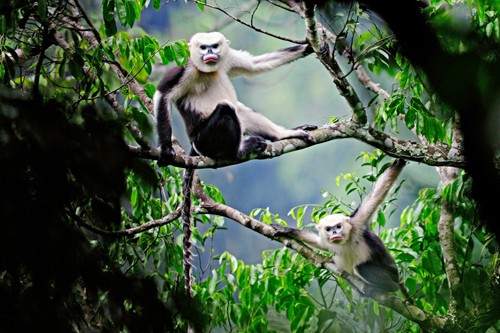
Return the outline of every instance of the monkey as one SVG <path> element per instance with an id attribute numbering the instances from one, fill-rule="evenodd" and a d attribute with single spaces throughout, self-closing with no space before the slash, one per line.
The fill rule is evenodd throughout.
<path id="1" fill-rule="evenodd" d="M 160 80 L 153 98 L 156 117 L 160 148 L 159 166 L 167 165 L 175 156 L 171 139 L 172 132 L 170 102 L 175 103 L 184 123 L 194 153 L 216 159 L 232 159 L 239 158 L 253 152 L 263 151 L 267 146 L 266 140 L 273 141 L 291 138 L 311 140 L 311 136 L 307 131 L 314 129 L 318 126 L 304 125 L 291 129 L 286 129 L 238 101 L 235 89 L 229 78 L 240 76 L 251 76 L 266 72 L 304 57 L 313 52 L 310 44 L 296 45 L 254 57 L 248 52 L 231 48 L 229 40 L 220 32 L 201 33 L 193 34 L 189 44 L 190 57 L 185 67 L 179 66 L 173 68 Z"/>
<path id="2" fill-rule="evenodd" d="M 190 56 L 185 67 L 179 66 L 170 69 L 160 81 L 153 98 L 160 147 L 159 166 L 166 166 L 176 157 L 172 145 L 171 111 L 170 104 L 174 102 L 181 115 L 191 144 L 191 156 L 201 155 L 216 159 L 234 159 L 243 157 L 250 153 L 263 151 L 267 146 L 267 140 L 274 141 L 290 138 L 312 140 L 308 131 L 318 128 L 309 124 L 290 129 L 286 129 L 238 101 L 235 89 L 229 78 L 243 75 L 250 76 L 263 73 L 306 56 L 314 51 L 309 44 L 292 46 L 255 57 L 248 52 L 229 48 L 229 42 L 221 32 L 195 33 L 189 41 Z M 187 168 L 184 176 L 183 189 L 184 197 L 182 211 L 184 242 L 184 273 L 187 291 L 192 295 L 191 258 L 191 192 L 195 169 Z"/>
<path id="3" fill-rule="evenodd" d="M 324 251 L 332 253 L 334 262 L 339 270 L 356 276 L 366 283 L 365 294 L 370 295 L 381 293 L 394 292 L 400 290 L 404 293 L 405 297 L 410 300 L 407 289 L 400 280 L 398 269 L 394 260 L 380 238 L 370 230 L 371 219 L 385 198 L 406 163 L 403 159 L 398 158 L 386 169 L 376 182 L 371 192 L 351 215 L 337 214 L 328 215 L 322 218 L 316 227 L 318 233 L 277 225 L 272 225 L 276 230 L 275 236 L 287 236 Z"/>

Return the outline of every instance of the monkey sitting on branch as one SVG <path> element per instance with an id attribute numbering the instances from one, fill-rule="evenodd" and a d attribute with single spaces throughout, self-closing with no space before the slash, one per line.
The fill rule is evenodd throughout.
<path id="1" fill-rule="evenodd" d="M 196 33 L 189 41 L 190 57 L 185 67 L 174 67 L 161 79 L 154 96 L 154 108 L 157 119 L 157 127 L 160 145 L 159 166 L 170 164 L 176 155 L 171 142 L 172 133 L 170 103 L 174 102 L 181 115 L 195 155 L 207 156 L 214 159 L 237 159 L 253 152 L 262 152 L 267 146 L 267 140 L 272 141 L 294 138 L 310 140 L 312 136 L 306 131 L 318 128 L 312 125 L 303 125 L 289 130 L 276 124 L 261 114 L 248 107 L 239 101 L 234 86 L 229 79 L 239 76 L 252 76 L 267 72 L 313 53 L 312 47 L 308 44 L 296 45 L 257 56 L 254 56 L 247 52 L 231 48 L 225 36 L 219 32 Z"/>

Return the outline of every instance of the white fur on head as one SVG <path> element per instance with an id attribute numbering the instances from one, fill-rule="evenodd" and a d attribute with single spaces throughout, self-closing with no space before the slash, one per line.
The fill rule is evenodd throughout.
<path id="1" fill-rule="evenodd" d="M 322 227 L 331 226 L 333 226 L 341 222 L 347 222 L 349 219 L 349 217 L 342 214 L 331 214 L 333 215 L 328 215 L 322 218 L 319 223 L 316 227 L 318 230 Z"/>
<path id="2" fill-rule="evenodd" d="M 190 55 L 194 65 L 202 72 L 209 73 L 214 72 L 220 69 L 227 53 L 229 42 L 223 34 L 218 32 L 211 32 L 205 33 L 201 32 L 193 35 L 190 40 L 189 45 Z M 220 44 L 221 49 L 218 53 L 219 60 L 215 63 L 205 64 L 203 60 L 203 56 L 200 52 L 200 45 L 213 45 L 215 44 Z"/>

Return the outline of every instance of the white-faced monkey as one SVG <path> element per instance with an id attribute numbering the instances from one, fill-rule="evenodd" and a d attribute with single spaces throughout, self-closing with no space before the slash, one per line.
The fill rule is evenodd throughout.
<path id="1" fill-rule="evenodd" d="M 167 165 L 175 155 L 172 149 L 170 103 L 174 102 L 183 119 L 192 147 L 197 154 L 217 159 L 232 159 L 244 156 L 253 151 L 261 151 L 267 146 L 266 140 L 275 141 L 290 138 L 310 139 L 310 135 L 305 130 L 315 129 L 317 126 L 306 125 L 293 129 L 287 129 L 274 123 L 264 116 L 239 102 L 230 78 L 243 75 L 250 76 L 266 72 L 310 54 L 313 48 L 307 44 L 294 46 L 257 56 L 252 55 L 245 51 L 236 50 L 229 47 L 229 41 L 219 32 L 194 34 L 189 42 L 190 58 L 185 67 L 176 67 L 170 70 L 159 83 L 154 98 L 154 106 L 157 119 L 157 126 L 160 144 L 160 154 L 159 165 Z"/>
<path id="2" fill-rule="evenodd" d="M 376 182 L 369 196 L 365 198 L 356 210 L 349 216 L 338 214 L 329 215 L 322 218 L 317 226 L 318 233 L 277 225 L 273 225 L 277 231 L 276 236 L 284 235 L 298 240 L 317 248 L 334 254 L 333 260 L 338 269 L 361 278 L 369 287 L 364 291 L 368 294 L 375 292 L 392 292 L 401 289 L 407 298 L 407 289 L 401 284 L 396 264 L 380 238 L 370 230 L 372 218 L 385 198 L 406 163 L 403 159 L 397 159 L 384 172 Z"/>
<path id="3" fill-rule="evenodd" d="M 242 157 L 250 153 L 264 150 L 267 145 L 266 140 L 275 141 L 290 138 L 311 139 L 306 130 L 316 129 L 316 126 L 305 125 L 294 129 L 286 129 L 239 102 L 230 78 L 243 75 L 249 76 L 266 72 L 312 53 L 312 48 L 307 44 L 293 46 L 258 56 L 253 56 L 247 52 L 229 48 L 229 41 L 219 32 L 193 34 L 189 44 L 190 56 L 185 67 L 174 67 L 161 79 L 154 96 L 154 108 L 157 119 L 157 129 L 159 137 L 160 151 L 158 165 L 163 166 L 172 162 L 175 156 L 172 146 L 172 136 L 170 103 L 174 103 L 181 115 L 192 147 L 191 154 L 207 156 L 214 159 L 234 159 Z M 186 280 L 186 289 L 191 292 L 191 240 L 191 201 L 190 196 L 195 169 L 186 169 L 183 190 L 184 273 Z"/>

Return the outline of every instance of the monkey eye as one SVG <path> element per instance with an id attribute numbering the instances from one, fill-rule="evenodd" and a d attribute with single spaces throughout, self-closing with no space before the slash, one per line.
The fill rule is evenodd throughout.
<path id="1" fill-rule="evenodd" d="M 341 227 L 341 224 L 338 224 L 334 227 L 337 229 L 341 229 L 342 225 Z"/>
<path id="2" fill-rule="evenodd" d="M 331 227 L 327 227 L 324 229 L 328 232 L 330 232 L 332 228 Z"/>
<path id="3" fill-rule="evenodd" d="M 216 44 L 211 45 L 211 48 L 214 53 L 216 53 L 220 51 L 220 44 L 218 43 L 214 43 Z"/>
<path id="4" fill-rule="evenodd" d="M 208 53 L 208 51 L 209 47 L 206 45 L 200 45 L 199 48 L 201 54 L 204 55 Z"/>

